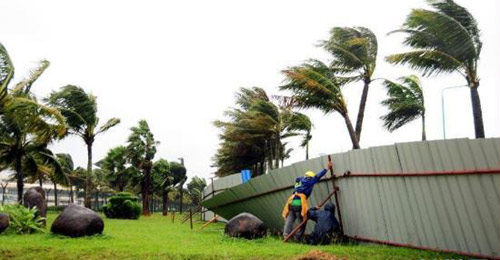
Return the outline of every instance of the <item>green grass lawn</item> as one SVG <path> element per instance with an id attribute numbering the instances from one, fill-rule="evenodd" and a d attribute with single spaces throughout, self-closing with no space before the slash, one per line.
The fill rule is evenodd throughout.
<path id="1" fill-rule="evenodd" d="M 457 256 L 448 255 L 425 251 L 376 245 L 349 245 L 311 246 L 292 243 L 283 243 L 280 239 L 272 237 L 250 241 L 242 239 L 229 238 L 223 235 L 223 229 L 224 225 L 219 223 L 211 225 L 201 231 L 199 229 L 203 223 L 199 222 L 195 224 L 194 230 L 190 230 L 189 223 L 181 224 L 178 218 L 173 224 L 170 217 L 163 217 L 159 215 L 154 215 L 150 217 L 142 217 L 138 220 L 123 220 L 105 219 L 105 227 L 103 235 L 87 238 L 80 238 L 74 239 L 43 233 L 31 235 L 0 235 L 0 259 L 293 259 L 305 254 L 314 249 L 318 249 L 333 255 L 350 259 L 432 259 L 457 258 Z M 56 214 L 48 214 L 48 227 L 55 218 Z"/>

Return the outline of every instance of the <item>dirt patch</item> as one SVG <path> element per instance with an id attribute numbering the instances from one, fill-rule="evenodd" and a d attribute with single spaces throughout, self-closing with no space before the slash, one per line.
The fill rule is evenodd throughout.
<path id="1" fill-rule="evenodd" d="M 316 249 L 309 251 L 307 254 L 303 255 L 297 257 L 296 260 L 346 260 L 348 259 L 344 257 L 340 257 L 333 255 L 327 253 L 317 249 Z"/>

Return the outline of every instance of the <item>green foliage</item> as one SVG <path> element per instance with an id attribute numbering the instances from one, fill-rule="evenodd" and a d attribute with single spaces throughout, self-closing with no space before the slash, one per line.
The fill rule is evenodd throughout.
<path id="1" fill-rule="evenodd" d="M 28 76 L 13 87 L 8 89 L 14 70 L 12 63 L 4 46 L 0 44 L 0 80 L 1 84 L 0 95 L 0 168 L 9 168 L 15 173 L 15 177 L 18 181 L 18 200 L 21 200 L 23 189 L 23 182 L 27 175 L 37 176 L 43 179 L 43 175 L 52 171 L 54 165 L 50 165 L 49 161 L 54 161 L 53 155 L 47 147 L 49 143 L 56 139 L 61 138 L 66 132 L 66 125 L 63 117 L 57 109 L 39 103 L 36 98 L 31 92 L 31 88 L 33 84 L 43 73 L 48 67 L 50 63 L 44 60 L 40 62 L 39 66 L 30 72 Z"/>
<path id="2" fill-rule="evenodd" d="M 424 98 L 420 82 L 417 76 L 412 75 L 407 77 L 402 77 L 398 80 L 402 83 L 398 83 L 387 80 L 383 81 L 387 90 L 388 98 L 381 102 L 381 103 L 389 109 L 389 112 L 380 118 L 384 121 L 384 126 L 391 132 L 416 119 L 425 116 Z"/>
<path id="3" fill-rule="evenodd" d="M 294 106 L 300 108 L 305 109 L 314 108 L 319 110 L 326 114 L 337 112 L 345 119 L 346 125 L 355 149 L 359 149 L 359 141 L 354 131 L 348 114 L 347 105 L 341 89 L 342 82 L 340 82 L 336 75 L 336 70 L 324 63 L 318 60 L 312 60 L 307 63 L 284 70 L 283 72 L 287 78 L 286 84 L 279 89 L 293 92 L 292 98 L 294 99 Z"/>
<path id="4" fill-rule="evenodd" d="M 127 157 L 127 148 L 124 146 L 118 146 L 109 150 L 105 158 L 96 163 L 97 166 L 101 167 L 102 170 L 105 171 L 106 177 L 110 187 L 117 190 L 121 192 L 125 190 L 128 186 L 132 184 L 134 179 L 138 177 L 139 173 L 137 168 L 129 164 Z"/>
<path id="5" fill-rule="evenodd" d="M 109 199 L 109 203 L 103 206 L 103 211 L 107 218 L 126 219 L 138 219 L 140 215 L 141 211 L 141 207 L 138 202 L 138 198 L 129 193 L 122 192 L 113 196 Z"/>
<path id="6" fill-rule="evenodd" d="M 406 37 L 403 43 L 414 50 L 387 56 L 386 60 L 393 64 L 407 65 L 412 68 L 421 71 L 423 76 L 429 76 L 455 72 L 463 76 L 471 90 L 471 100 L 476 138 L 485 138 L 480 100 L 478 90 L 480 80 L 478 76 L 478 62 L 482 48 L 482 44 L 477 23 L 473 16 L 463 7 L 458 5 L 452 0 L 429 0 L 428 2 L 434 10 L 420 9 L 413 9 L 400 29 L 395 31 L 405 33 Z"/>
<path id="7" fill-rule="evenodd" d="M 43 224 L 44 218 L 37 216 L 37 211 L 36 207 L 30 209 L 23 206 L 22 205 L 15 204 L 11 205 L 0 206 L 0 211 L 9 214 L 10 222 L 8 232 L 12 232 L 16 234 L 32 234 L 38 232 L 46 232 L 43 228 Z"/>
<path id="8" fill-rule="evenodd" d="M 187 189 L 189 196 L 191 200 L 194 205 L 200 205 L 201 199 L 201 195 L 203 191 L 203 190 L 207 185 L 205 179 L 196 176 L 191 179 L 191 180 L 187 185 Z"/>
<path id="9" fill-rule="evenodd" d="M 257 87 L 251 88 L 241 88 L 236 94 L 236 101 L 237 107 L 227 110 L 224 114 L 230 119 L 227 121 L 215 121 L 214 125 L 222 129 L 222 133 L 220 136 L 221 141 L 220 146 L 214 158 L 214 164 L 218 169 L 216 173 L 217 176 L 223 176 L 237 172 L 243 169 L 252 169 L 254 176 L 264 174 L 266 165 L 269 169 L 278 168 L 285 157 L 281 151 L 286 150 L 285 147 L 284 139 L 302 134 L 308 131 L 310 124 L 304 124 L 303 120 L 308 117 L 300 113 L 292 111 L 289 107 L 276 105 L 269 98 L 266 92 L 262 89 Z"/>
<path id="10" fill-rule="evenodd" d="M 87 168 L 87 172 L 85 178 L 85 205 L 90 208 L 90 196 L 92 172 L 92 146 L 97 135 L 105 132 L 120 123 L 120 119 L 116 118 L 111 118 L 105 123 L 99 126 L 99 119 L 97 115 L 97 105 L 96 98 L 94 95 L 86 93 L 81 87 L 70 85 L 62 87 L 59 91 L 52 92 L 46 101 L 53 106 L 59 109 L 65 118 L 70 129 L 70 133 L 80 136 L 87 146 L 88 157 Z"/>

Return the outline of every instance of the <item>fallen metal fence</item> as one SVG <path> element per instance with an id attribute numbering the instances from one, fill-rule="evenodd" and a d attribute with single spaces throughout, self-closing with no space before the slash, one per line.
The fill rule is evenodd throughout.
<path id="1" fill-rule="evenodd" d="M 354 239 L 379 243 L 456 253 L 477 257 L 500 258 L 500 138 L 488 139 L 459 139 L 404 143 L 351 151 L 332 155 L 339 193 L 339 202 L 344 222 L 344 233 Z M 320 171 L 326 163 L 326 155 L 275 170 L 269 174 L 257 177 L 244 184 L 230 187 L 203 201 L 202 205 L 217 214 L 228 219 L 242 212 L 249 212 L 260 218 L 272 230 L 281 231 L 284 222 L 281 216 L 281 211 L 285 201 L 293 190 L 293 182 L 296 177 L 301 176 L 308 170 Z M 331 183 L 327 177 L 317 184 L 310 198 L 311 205 L 316 205 L 332 190 Z M 310 232 L 312 224 L 308 224 L 307 230 Z"/>

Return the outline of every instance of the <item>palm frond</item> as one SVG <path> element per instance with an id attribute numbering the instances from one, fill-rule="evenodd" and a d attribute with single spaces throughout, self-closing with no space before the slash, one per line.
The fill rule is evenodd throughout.
<path id="1" fill-rule="evenodd" d="M 120 119 L 118 118 L 111 118 L 103 125 L 102 125 L 96 133 L 96 135 L 100 133 L 106 132 L 106 131 L 115 126 L 119 124 L 120 123 Z"/>
<path id="2" fill-rule="evenodd" d="M 30 91 L 32 85 L 43 73 L 50 65 L 50 62 L 46 60 L 42 60 L 38 66 L 38 67 L 30 71 L 28 77 L 17 83 L 13 90 L 14 93 L 21 92 L 24 94 L 28 94 Z"/>

